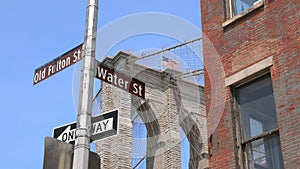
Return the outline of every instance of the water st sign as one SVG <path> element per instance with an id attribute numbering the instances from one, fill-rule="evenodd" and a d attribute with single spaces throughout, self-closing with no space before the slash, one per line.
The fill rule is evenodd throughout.
<path id="1" fill-rule="evenodd" d="M 102 64 L 99 64 L 97 68 L 97 72 L 96 77 L 97 78 L 101 80 L 119 88 L 137 96 L 143 99 L 145 99 L 145 83 L 142 82 L 134 78 L 132 78 L 116 71 Z"/>
<path id="2" fill-rule="evenodd" d="M 51 61 L 36 69 L 35 68 L 34 77 L 34 81 L 33 83 L 34 85 L 57 73 L 61 71 L 74 64 L 82 59 L 81 50 L 82 52 L 82 44 L 81 44 L 76 47 L 58 57 Z"/>
<path id="3" fill-rule="evenodd" d="M 116 135 L 118 131 L 118 110 L 114 110 L 94 117 L 92 117 L 91 132 L 91 142 L 111 136 Z M 76 122 L 72 122 L 74 123 L 67 124 L 53 129 L 53 138 L 72 144 L 76 143 L 75 142 L 76 137 Z"/>

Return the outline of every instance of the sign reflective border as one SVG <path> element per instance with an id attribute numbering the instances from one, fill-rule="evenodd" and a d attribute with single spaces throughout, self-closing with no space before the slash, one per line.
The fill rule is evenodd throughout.
<path id="1" fill-rule="evenodd" d="M 67 52 L 51 61 L 36 69 L 34 73 L 34 81 L 33 83 L 34 85 L 57 73 L 74 64 L 82 59 L 82 55 L 81 53 L 83 44 L 81 44 Z"/>
<path id="2" fill-rule="evenodd" d="M 101 64 L 99 64 L 97 68 L 97 73 L 96 78 L 97 78 L 112 85 L 117 87 L 128 92 L 137 96 L 143 99 L 145 99 L 145 83 L 142 82 L 134 78 L 132 78 L 116 71 L 115 70 L 105 66 Z"/>

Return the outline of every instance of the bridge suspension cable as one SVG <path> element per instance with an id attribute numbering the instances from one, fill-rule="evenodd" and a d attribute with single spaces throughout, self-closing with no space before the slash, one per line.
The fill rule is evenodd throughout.
<path id="1" fill-rule="evenodd" d="M 200 36 L 199 38 L 198 38 L 188 41 L 185 42 L 171 47 L 165 48 L 167 49 L 160 50 L 160 51 L 149 54 L 146 55 L 138 58 L 129 60 L 128 63 L 130 64 L 135 62 L 136 61 L 144 59 L 158 54 L 163 53 L 167 51 L 169 51 L 180 47 L 194 42 L 198 41 L 202 39 Z"/>

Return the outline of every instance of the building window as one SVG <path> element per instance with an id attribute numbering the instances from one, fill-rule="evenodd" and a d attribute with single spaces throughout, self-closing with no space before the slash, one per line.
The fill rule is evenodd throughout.
<path id="1" fill-rule="evenodd" d="M 231 18 L 239 14 L 248 9 L 252 6 L 262 1 L 263 0 L 228 0 L 229 4 L 230 18 Z"/>
<path id="2" fill-rule="evenodd" d="M 270 75 L 266 75 L 246 84 L 236 88 L 237 102 L 239 106 L 240 116 L 241 129 L 242 147 L 244 159 L 244 164 L 245 168 L 250 169 L 283 169 L 283 164 L 280 141 L 278 129 L 277 119 L 273 94 L 272 83 Z"/>

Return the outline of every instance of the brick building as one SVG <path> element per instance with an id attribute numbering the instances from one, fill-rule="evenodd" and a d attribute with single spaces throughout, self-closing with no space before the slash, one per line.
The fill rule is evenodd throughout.
<path id="1" fill-rule="evenodd" d="M 285 1 L 281 0 L 201 0 L 202 19 L 205 74 L 206 104 L 209 144 L 209 168 L 214 169 L 238 168 L 245 169 L 279 169 L 283 168 L 290 169 L 300 168 L 300 37 L 300 0 L 294 0 Z"/>
<path id="2" fill-rule="evenodd" d="M 97 151 L 100 156 L 102 169 L 128 169 L 132 168 L 141 169 L 145 168 L 158 169 L 181 169 L 184 162 L 188 168 L 195 169 L 202 169 L 208 166 L 207 154 L 208 156 L 206 125 L 205 106 L 204 87 L 193 83 L 175 78 L 173 78 L 181 72 L 169 69 L 162 71 L 157 70 L 134 63 L 130 65 L 130 59 L 138 58 L 127 53 L 120 52 L 113 58 L 106 58 L 102 63 L 111 68 L 125 75 L 139 80 L 145 83 L 145 99 L 142 99 L 125 91 L 106 83 L 102 83 L 102 87 L 99 93 L 101 112 L 108 111 L 114 109 L 119 109 L 119 132 L 117 136 L 101 140 L 97 144 Z M 182 133 L 187 140 L 188 146 L 182 149 Z M 183 151 L 188 153 L 189 159 L 183 160 Z M 135 131 L 139 126 L 144 126 L 144 130 Z M 140 136 L 136 137 L 137 133 Z"/>

